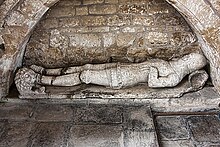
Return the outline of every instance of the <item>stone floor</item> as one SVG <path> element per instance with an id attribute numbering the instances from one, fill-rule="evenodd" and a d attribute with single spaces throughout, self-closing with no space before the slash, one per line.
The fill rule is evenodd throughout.
<path id="1" fill-rule="evenodd" d="M 200 115 L 197 114 L 193 115 L 188 115 L 164 116 L 160 116 L 156 117 L 157 129 L 158 130 L 159 142 L 162 147 L 220 147 L 220 120 L 219 116 L 215 115 Z"/>
<path id="2" fill-rule="evenodd" d="M 124 105 L 116 104 L 112 105 L 94 104 L 44 104 L 33 101 L 32 102 L 20 104 L 16 103 L 0 103 L 0 147 L 159 147 L 157 146 L 166 147 L 220 147 L 220 120 L 217 111 L 201 112 L 190 113 L 186 114 L 182 113 L 160 113 L 152 112 L 148 105 Z"/>

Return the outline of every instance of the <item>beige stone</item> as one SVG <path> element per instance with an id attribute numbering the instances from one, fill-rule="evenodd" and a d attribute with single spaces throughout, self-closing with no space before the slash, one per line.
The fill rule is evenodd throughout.
<path id="1" fill-rule="evenodd" d="M 48 29 L 57 28 L 59 24 L 57 23 L 59 23 L 57 19 L 56 18 L 52 18 L 50 19 L 46 19 L 41 21 L 40 24 L 43 29 Z"/>
<path id="2" fill-rule="evenodd" d="M 122 30 L 122 32 L 126 33 L 131 32 L 129 33 L 136 32 L 144 32 L 145 30 L 146 29 L 142 26 L 140 27 L 124 27 Z"/>
<path id="3" fill-rule="evenodd" d="M 104 47 L 109 47 L 115 44 L 116 42 L 116 35 L 112 33 L 105 33 L 107 34 L 103 34 L 103 41 Z"/>
<path id="4" fill-rule="evenodd" d="M 118 2 L 118 0 L 105 0 L 105 3 L 113 4 L 117 4 Z"/>
<path id="5" fill-rule="evenodd" d="M 88 15 L 88 7 L 87 6 L 84 6 L 80 7 L 76 7 L 76 15 Z"/>
<path id="6" fill-rule="evenodd" d="M 60 7 L 65 6 L 72 6 L 70 5 L 74 6 L 77 5 L 75 6 L 81 5 L 81 0 L 62 0 L 58 2 L 57 0 L 56 1 L 57 1 L 56 6 L 58 7 L 62 6 Z M 51 1 L 55 1 L 55 0 L 51 0 Z"/>
<path id="7" fill-rule="evenodd" d="M 129 25 L 131 22 L 131 16 L 126 16 L 115 15 L 107 17 L 107 25 L 112 26 L 118 26 Z"/>
<path id="8" fill-rule="evenodd" d="M 88 32 L 98 32 L 96 33 L 109 32 L 110 30 L 110 28 L 106 26 L 102 26 L 104 27 L 90 27 L 88 28 Z"/>
<path id="9" fill-rule="evenodd" d="M 82 16 L 81 19 L 81 25 L 84 26 L 102 26 L 106 24 L 106 18 L 103 16 Z"/>
<path id="10" fill-rule="evenodd" d="M 135 37 L 131 34 L 126 33 L 122 33 L 118 35 L 116 40 L 117 46 L 122 47 L 126 47 L 131 46 L 134 42 L 135 41 Z"/>
<path id="11" fill-rule="evenodd" d="M 147 5 L 135 4 L 130 4 L 130 5 L 128 4 L 126 5 L 120 5 L 119 8 L 119 12 L 123 14 L 148 14 L 148 10 L 147 6 L 148 7 Z"/>
<path id="12" fill-rule="evenodd" d="M 89 13 L 92 14 L 103 14 L 101 15 L 106 14 L 112 14 L 116 13 L 117 10 L 115 5 L 93 5 L 89 7 Z"/>
<path id="13" fill-rule="evenodd" d="M 57 17 L 55 18 L 59 17 L 57 18 L 62 17 L 70 17 L 75 15 L 75 7 L 73 6 L 69 6 L 67 7 L 57 7 L 53 9 L 50 9 L 47 15 L 47 17 Z"/>
<path id="14" fill-rule="evenodd" d="M 156 46 L 165 45 L 169 44 L 169 40 L 168 35 L 167 33 L 155 32 L 149 32 L 148 35 L 145 36 L 149 45 Z"/>
<path id="15" fill-rule="evenodd" d="M 101 37 L 99 35 L 95 34 L 77 34 L 70 36 L 70 46 L 75 47 L 85 47 L 89 48 L 96 47 L 100 47 L 101 45 Z"/>
<path id="16" fill-rule="evenodd" d="M 75 27 L 79 25 L 80 23 L 79 19 L 75 18 L 63 18 L 59 19 L 59 27 Z"/>
<path id="17" fill-rule="evenodd" d="M 119 0 L 119 3 L 122 4 L 146 4 L 150 2 L 152 0 Z"/>
<path id="18" fill-rule="evenodd" d="M 99 4 L 104 2 L 104 0 L 83 0 L 83 4 L 87 5 L 92 4 Z"/>
<path id="19" fill-rule="evenodd" d="M 170 7 L 167 3 L 163 3 L 161 6 L 161 4 L 157 5 L 150 5 L 149 7 L 148 14 L 150 15 L 165 14 L 171 13 L 176 10 L 170 9 L 171 5 Z"/>
<path id="20" fill-rule="evenodd" d="M 136 17 L 135 15 L 132 21 L 133 24 L 135 25 L 139 25 L 150 26 L 154 25 L 155 22 L 154 21 L 153 17 L 145 16 L 141 16 L 137 15 Z"/>
<path id="21" fill-rule="evenodd" d="M 162 141 L 162 143 L 160 143 L 164 146 L 162 147 L 194 147 L 194 145 L 192 141 L 186 140 L 181 140 L 177 141 Z"/>
<path id="22" fill-rule="evenodd" d="M 50 47 L 55 48 L 60 48 L 62 50 L 68 48 L 69 44 L 69 42 L 68 37 L 62 34 L 57 30 L 55 30 L 51 32 L 50 37 Z"/>

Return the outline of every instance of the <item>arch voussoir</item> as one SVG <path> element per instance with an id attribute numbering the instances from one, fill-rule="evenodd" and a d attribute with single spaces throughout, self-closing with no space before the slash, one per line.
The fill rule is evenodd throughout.
<path id="1" fill-rule="evenodd" d="M 5 5 L 10 3 L 11 5 L 12 6 L 7 9 L 4 10 L 6 11 L 2 14 L 1 18 L 6 18 L 2 21 L 4 21 L 4 28 L 1 29 L 1 33 L 2 43 L 3 43 L 5 48 L 1 56 L 0 61 L 0 75 L 1 73 L 0 82 L 0 97 L 4 97 L 8 94 L 8 90 L 13 78 L 13 74 L 17 67 L 21 65 L 22 60 L 25 48 L 25 46 L 32 30 L 42 17 L 52 5 L 58 1 L 59 0 L 42 0 L 38 1 L 32 0 L 25 0 L 15 1 L 17 2 L 12 4 L 13 0 L 6 0 Z"/>

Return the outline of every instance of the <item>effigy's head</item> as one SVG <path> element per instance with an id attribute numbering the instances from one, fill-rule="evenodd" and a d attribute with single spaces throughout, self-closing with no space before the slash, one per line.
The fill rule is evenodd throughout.
<path id="1" fill-rule="evenodd" d="M 32 69 L 25 68 L 21 68 L 21 70 L 20 68 L 16 74 L 15 79 L 15 83 L 17 88 L 20 93 L 28 93 L 33 90 L 31 89 L 36 85 L 37 75 Z"/>
<path id="2" fill-rule="evenodd" d="M 193 71 L 201 69 L 205 66 L 206 66 L 207 62 L 207 61 L 204 55 L 197 53 L 192 53 L 190 54 L 189 54 L 185 56 L 182 58 L 184 62 L 184 64 L 186 64 L 190 72 L 194 72 Z"/>

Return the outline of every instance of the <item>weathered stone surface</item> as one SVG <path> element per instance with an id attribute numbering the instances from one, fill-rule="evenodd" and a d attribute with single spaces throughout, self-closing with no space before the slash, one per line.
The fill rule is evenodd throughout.
<path id="1" fill-rule="evenodd" d="M 95 34 L 74 34 L 76 35 L 72 35 L 70 38 L 70 46 L 75 47 L 80 47 L 78 48 L 83 47 L 81 48 L 86 47 L 84 48 L 100 47 L 101 45 L 101 37 L 99 35 Z"/>
<path id="2" fill-rule="evenodd" d="M 118 2 L 118 0 L 105 0 L 105 3 L 117 4 Z"/>
<path id="3" fill-rule="evenodd" d="M 73 6 L 69 6 L 67 7 L 58 7 L 54 9 L 51 9 L 49 10 L 47 15 L 49 16 L 47 17 L 57 17 L 55 18 L 59 17 L 57 18 L 62 17 L 71 17 L 75 15 L 75 7 Z"/>
<path id="4" fill-rule="evenodd" d="M 158 143 L 157 142 L 157 136 L 155 130 L 153 119 L 153 117 L 151 113 L 150 107 L 146 105 L 147 106 L 137 107 L 131 107 L 125 108 L 124 113 L 125 130 L 124 133 L 124 145 L 127 147 L 139 147 L 152 146 L 159 147 Z"/>
<path id="5" fill-rule="evenodd" d="M 106 25 L 106 18 L 103 16 L 82 16 L 81 19 L 81 25 L 84 26 L 102 26 Z"/>
<path id="6" fill-rule="evenodd" d="M 26 122 L 9 122 L 3 127 L 5 127 L 1 136 L 0 137 L 0 146 L 4 147 L 8 146 L 13 147 L 18 147 L 16 146 L 22 147 L 26 147 L 28 144 L 29 137 L 31 136 L 31 130 L 34 123 Z"/>
<path id="7" fill-rule="evenodd" d="M 148 11 L 147 6 L 148 5 L 133 4 L 128 5 L 130 4 L 128 4 L 124 4 L 126 5 L 120 5 L 119 8 L 119 12 L 123 14 L 147 14 L 147 9 Z"/>
<path id="8" fill-rule="evenodd" d="M 72 6 L 70 5 L 75 6 L 81 5 L 81 0 L 61 0 L 63 1 L 58 1 L 60 2 L 56 3 L 57 7 L 64 6 Z M 52 0 L 52 1 L 53 1 L 54 0 Z"/>
<path id="9" fill-rule="evenodd" d="M 69 106 L 51 105 L 38 105 L 34 113 L 33 118 L 37 121 L 49 122 L 52 121 L 62 121 L 60 122 L 67 121 L 71 121 L 73 116 L 73 112 L 71 107 Z"/>
<path id="10" fill-rule="evenodd" d="M 115 5 L 118 1 L 112 1 L 104 2 L 107 4 L 100 4 L 104 1 L 84 1 L 80 6 L 77 0 L 72 2 L 66 0 L 63 2 L 59 2 L 53 7 L 49 11 L 45 16 L 36 30 L 41 30 L 42 34 L 46 34 L 50 33 L 49 39 L 50 43 L 45 42 L 45 46 L 38 45 L 41 39 L 32 35 L 30 43 L 28 43 L 28 49 L 27 52 L 34 52 L 30 54 L 26 53 L 24 62 L 28 65 L 32 63 L 44 66 L 50 68 L 89 63 L 93 62 L 91 63 L 118 62 L 142 62 L 149 58 L 160 58 L 168 60 L 185 55 L 185 46 L 189 46 L 188 49 L 189 53 L 198 51 L 200 49 L 197 44 L 192 49 L 191 44 L 195 42 L 189 42 L 187 34 L 191 33 L 191 31 L 187 24 L 175 10 L 165 3 L 158 1 L 153 2 L 147 1 L 119 1 L 120 5 Z M 40 48 L 44 48 L 50 52 L 48 56 L 41 53 Z M 91 49 L 91 47 L 99 53 L 95 53 L 91 51 L 85 53 L 85 50 Z M 148 9 L 153 12 L 154 10 L 156 14 L 148 15 Z M 88 55 L 87 53 L 92 53 L 96 56 L 93 60 L 93 56 Z M 93 36 L 100 36 L 97 44 L 97 37 L 90 37 Z M 136 50 L 135 53 L 128 52 L 132 50 Z M 139 40 L 142 36 L 141 47 Z M 46 49 L 50 45 L 52 49 Z M 174 23 L 178 20 L 181 23 Z M 55 36 L 54 32 L 59 32 Z M 28 51 L 31 47 L 33 51 Z M 175 19 L 171 19 L 174 15 Z M 77 36 L 78 40 L 73 36 Z M 63 51 L 67 48 L 67 52 Z M 154 51 L 151 51 L 152 46 Z M 161 12 L 156 12 L 161 10 Z"/>
<path id="11" fill-rule="evenodd" d="M 107 147 L 122 147 L 123 145 L 123 128 L 120 126 L 101 125 L 75 125 L 77 126 L 73 126 L 70 130 L 70 138 L 68 141 L 68 145 L 72 146 L 83 147 Z"/>
<path id="12" fill-rule="evenodd" d="M 122 115 L 123 111 L 121 107 L 117 107 L 105 106 L 99 107 L 98 105 L 97 107 L 91 106 L 93 107 L 89 107 L 73 108 L 74 113 L 73 114 L 73 120 L 74 124 L 118 124 L 122 123 Z"/>
<path id="13" fill-rule="evenodd" d="M 157 143 L 155 135 L 155 132 L 149 132 L 135 131 L 129 130 L 125 132 L 125 139 L 124 137 L 125 142 L 124 143 L 126 147 L 145 147 L 147 146 L 152 147 L 150 146 L 155 147 L 159 147 L 159 145 Z"/>
<path id="14" fill-rule="evenodd" d="M 155 47 L 156 46 L 160 46 L 167 45 L 169 44 L 169 40 L 168 35 L 167 33 L 155 32 L 149 32 L 148 36 L 147 34 L 146 37 L 147 41 L 149 44 L 147 45 Z"/>
<path id="15" fill-rule="evenodd" d="M 54 48 L 58 48 L 62 50 L 66 49 L 66 47 L 67 49 L 69 45 L 69 41 L 68 37 L 62 34 L 57 30 L 53 30 L 55 31 L 51 31 L 50 37 L 49 42 L 50 40 L 50 47 Z"/>
<path id="16" fill-rule="evenodd" d="M 155 25 L 154 24 L 154 18 L 152 17 L 146 16 L 142 16 L 136 15 L 138 16 L 134 16 L 133 20 L 133 24 L 136 25 L 151 26 Z"/>
<path id="17" fill-rule="evenodd" d="M 163 147 L 195 147 L 194 143 L 192 141 L 186 140 L 181 140 L 175 141 L 172 140 L 168 141 L 162 141 L 161 143 Z"/>
<path id="18" fill-rule="evenodd" d="M 74 18 L 69 17 L 71 18 L 60 18 L 59 21 L 59 27 L 69 28 L 70 27 L 75 27 L 79 25 L 80 23 L 79 19 L 77 18 L 72 17 Z"/>
<path id="19" fill-rule="evenodd" d="M 220 122 L 218 117 L 216 116 L 192 116 L 187 119 L 189 123 L 190 128 L 191 128 L 194 139 L 199 142 L 220 142 L 219 137 L 220 139 L 220 129 L 219 131 L 220 126 Z"/>
<path id="20" fill-rule="evenodd" d="M 7 103 L 5 104 L 1 104 L 0 107 L 0 119 L 3 120 L 1 119 L 6 119 L 18 121 L 23 120 L 28 120 L 32 117 L 34 109 L 34 106 L 32 105 L 15 104 L 13 104 Z"/>
<path id="21" fill-rule="evenodd" d="M 8 124 L 7 123 L 3 121 L 4 122 L 0 122 L 0 138 L 4 132 L 6 127 L 4 127 Z"/>
<path id="22" fill-rule="evenodd" d="M 92 14 L 103 14 L 101 15 L 106 14 L 112 14 L 116 13 L 117 9 L 115 5 L 92 5 L 94 6 L 90 6 L 89 9 L 89 13 Z"/>
<path id="23" fill-rule="evenodd" d="M 117 46 L 122 47 L 126 47 L 130 46 L 134 43 L 135 37 L 131 34 L 122 33 L 118 35 L 116 41 Z"/>
<path id="24" fill-rule="evenodd" d="M 148 132 L 154 131 L 154 126 L 153 117 L 151 113 L 150 107 L 146 105 L 147 106 L 138 107 L 140 106 L 134 107 L 128 107 L 124 109 L 124 114 L 123 119 L 124 117 L 124 121 L 126 124 L 126 129 L 130 130 L 134 130 L 138 132 L 145 131 L 150 131 Z"/>
<path id="25" fill-rule="evenodd" d="M 107 34 L 103 34 L 103 41 L 104 47 L 109 47 L 115 44 L 116 42 L 116 36 L 115 38 L 116 35 L 112 33 L 105 33 Z"/>
<path id="26" fill-rule="evenodd" d="M 45 19 L 40 22 L 41 25 L 39 26 L 45 29 L 48 29 L 57 28 L 59 24 L 58 20 L 54 18 L 47 18 L 49 19 Z"/>
<path id="27" fill-rule="evenodd" d="M 63 123 L 38 123 L 33 127 L 32 132 L 32 134 L 29 140 L 28 145 L 28 146 L 37 147 L 41 146 L 54 147 L 66 146 L 67 133 L 68 127 L 69 124 Z"/>
<path id="28" fill-rule="evenodd" d="M 184 117 L 166 117 L 164 117 L 161 116 L 156 118 L 157 126 L 157 127 L 159 130 L 159 136 L 161 140 L 181 140 L 185 139 L 186 140 L 190 138 L 188 130 L 186 121 L 185 121 Z M 164 142 L 167 143 L 169 144 L 169 142 Z M 175 143 L 174 144 L 175 146 Z"/>
<path id="29" fill-rule="evenodd" d="M 80 7 L 76 7 L 76 15 L 88 15 L 88 7 L 87 6 L 84 6 Z"/>
<path id="30" fill-rule="evenodd" d="M 100 4 L 104 2 L 104 0 L 93 0 L 95 1 L 87 0 L 83 0 L 83 4 L 87 5 L 92 4 Z"/>

